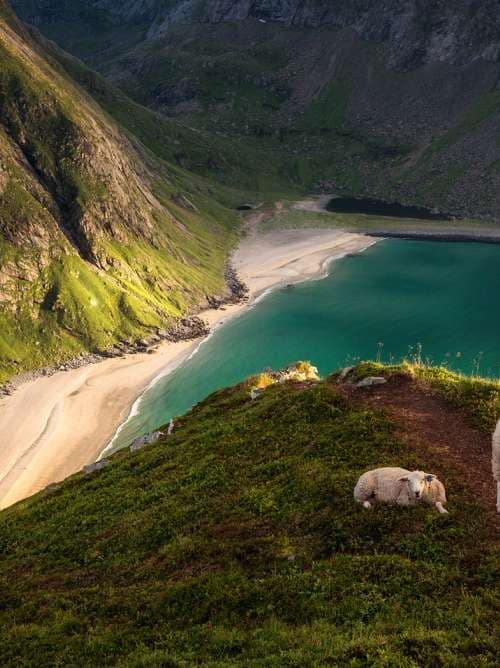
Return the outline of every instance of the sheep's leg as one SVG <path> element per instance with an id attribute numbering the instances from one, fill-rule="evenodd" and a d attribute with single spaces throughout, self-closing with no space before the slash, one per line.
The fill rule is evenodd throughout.
<path id="1" fill-rule="evenodd" d="M 500 481 L 497 481 L 497 512 L 500 513 Z"/>
<path id="2" fill-rule="evenodd" d="M 363 507 L 367 509 L 371 508 L 372 506 L 372 504 L 368 501 L 364 501 L 363 503 Z"/>
<path id="3" fill-rule="evenodd" d="M 436 502 L 436 504 L 435 505 L 439 513 L 444 514 L 448 514 L 448 512 L 443 506 L 441 502 Z"/>

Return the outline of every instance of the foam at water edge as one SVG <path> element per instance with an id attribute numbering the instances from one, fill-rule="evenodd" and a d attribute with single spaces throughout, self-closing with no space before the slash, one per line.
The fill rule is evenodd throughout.
<path id="1" fill-rule="evenodd" d="M 345 253 L 332 255 L 333 256 L 328 257 L 322 262 L 320 271 L 317 275 L 308 277 L 301 278 L 297 280 L 287 280 L 270 287 L 265 290 L 257 297 L 253 301 L 248 308 L 252 308 L 270 294 L 275 291 L 283 288 L 289 285 L 296 285 L 305 282 L 309 282 L 326 279 L 331 272 L 330 265 L 336 261 L 342 259 L 348 255 L 352 254 L 352 251 L 346 251 Z M 354 253 L 358 254 L 363 252 L 380 241 L 382 239 L 377 239 L 368 244 Z"/>
<path id="2" fill-rule="evenodd" d="M 155 376 L 134 402 L 128 415 L 122 423 L 120 424 L 112 438 L 99 455 L 98 460 L 113 452 L 115 444 L 123 430 L 130 421 L 140 413 L 139 409 L 142 402 L 149 391 L 162 379 L 169 375 L 178 368 L 185 362 L 192 359 L 199 351 L 203 344 L 207 342 L 215 333 L 219 328 L 227 322 L 227 319 L 223 319 L 210 331 L 208 335 L 199 342 L 187 357 L 178 364 L 174 361 L 165 367 L 159 374 Z"/>
<path id="3" fill-rule="evenodd" d="M 112 452 L 115 443 L 118 439 L 119 436 L 130 420 L 139 414 L 139 408 L 147 393 L 162 379 L 174 371 L 179 365 L 174 361 L 168 365 L 154 377 L 133 403 L 129 412 L 125 420 L 120 424 L 112 438 L 98 457 L 98 461 Z M 202 341 L 189 356 L 187 359 L 189 359 L 198 351 Z M 182 360 L 181 365 L 184 361 L 186 360 Z"/>

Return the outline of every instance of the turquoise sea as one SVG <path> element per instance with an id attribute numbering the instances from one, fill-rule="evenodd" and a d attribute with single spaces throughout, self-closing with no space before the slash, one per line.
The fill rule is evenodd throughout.
<path id="1" fill-rule="evenodd" d="M 166 423 L 170 418 L 181 414 L 215 390 L 233 384 L 267 367 L 278 368 L 299 359 L 312 361 L 323 374 L 358 360 L 379 358 L 387 362 L 415 355 L 420 348 L 422 359 L 468 373 L 477 373 L 494 377 L 500 377 L 500 246 L 488 244 L 385 240 L 355 256 L 346 257 L 331 264 L 328 277 L 272 292 L 251 308 L 219 329 L 202 345 L 194 356 L 149 389 L 135 406 L 135 415 L 122 427 L 113 444 L 113 449 L 126 446 L 136 437 Z"/>

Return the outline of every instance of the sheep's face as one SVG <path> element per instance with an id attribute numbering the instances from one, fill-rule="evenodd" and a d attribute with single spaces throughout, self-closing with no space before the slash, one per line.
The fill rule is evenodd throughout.
<path id="1" fill-rule="evenodd" d="M 400 479 L 407 483 L 410 497 L 415 500 L 420 499 L 423 495 L 427 485 L 436 477 L 434 475 L 425 473 L 421 471 L 414 471 L 407 476 Z"/>

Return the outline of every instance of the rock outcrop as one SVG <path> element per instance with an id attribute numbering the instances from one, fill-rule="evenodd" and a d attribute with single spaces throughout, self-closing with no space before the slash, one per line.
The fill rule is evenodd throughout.
<path id="1" fill-rule="evenodd" d="M 13 5 L 25 20 L 41 27 L 58 23 L 89 22 L 93 19 L 92 10 L 101 12 L 102 18 L 114 25 L 129 25 L 146 24 L 146 38 L 153 39 L 160 37 L 175 24 L 216 23 L 253 19 L 265 22 L 279 22 L 291 27 L 314 28 L 329 26 L 352 29 L 367 41 L 388 44 L 389 62 L 391 66 L 406 69 L 430 62 L 467 63 L 478 58 L 497 63 L 500 59 L 500 0 L 457 0 L 451 3 L 446 0 L 380 0 L 368 3 L 364 0 L 338 0 L 334 2 L 323 0 L 206 0 L 200 2 L 193 0 L 177 0 L 173 2 L 159 2 L 155 0 L 92 0 L 84 4 L 62 0 L 13 0 Z"/>
<path id="2" fill-rule="evenodd" d="M 154 431 L 142 436 L 135 439 L 130 446 L 130 452 L 134 452 L 150 445 L 156 444 L 164 434 L 160 431 Z"/>
<path id="3" fill-rule="evenodd" d="M 500 2 L 493 0 L 474 2 L 463 0 L 451 3 L 444 0 L 426 0 L 422 3 L 415 0 L 404 0 L 367 2 L 363 0 L 347 0 L 332 2 L 320 0 L 226 0 L 205 3 L 203 17 L 208 22 L 217 22 L 255 18 L 260 20 L 282 22 L 290 26 L 306 28 L 316 28 L 326 25 L 331 25 L 341 28 L 351 28 L 368 41 L 388 44 L 389 60 L 390 65 L 405 69 L 431 62 L 467 63 L 479 57 L 492 62 L 500 62 Z"/>
<path id="4" fill-rule="evenodd" d="M 301 383 L 312 382 L 316 382 L 320 380 L 318 369 L 309 362 L 299 361 L 276 371 L 270 368 L 255 376 L 248 379 L 248 384 L 250 388 L 250 397 L 252 401 L 256 399 L 265 391 L 267 387 L 277 384 L 282 384 L 289 381 Z"/>

